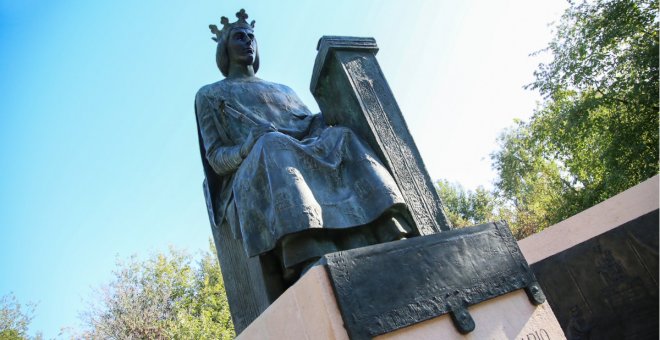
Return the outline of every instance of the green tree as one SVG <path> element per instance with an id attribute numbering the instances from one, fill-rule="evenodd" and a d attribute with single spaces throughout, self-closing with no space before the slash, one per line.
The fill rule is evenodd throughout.
<path id="1" fill-rule="evenodd" d="M 14 295 L 11 293 L 0 297 L 0 340 L 15 340 L 42 339 L 41 333 L 31 338 L 28 334 L 28 329 L 33 316 L 36 305 L 29 303 L 23 306 L 19 303 Z"/>
<path id="2" fill-rule="evenodd" d="M 512 222 L 512 211 L 505 203 L 500 200 L 491 192 L 480 186 L 473 190 L 465 190 L 459 183 L 452 183 L 446 180 L 441 180 L 436 183 L 438 192 L 444 206 L 445 212 L 454 227 L 461 227 L 470 226 L 493 221 L 504 220 L 510 223 Z"/>
<path id="3" fill-rule="evenodd" d="M 521 227 L 528 233 L 534 232 L 580 212 L 658 173 L 658 0 L 597 0 L 591 1 L 571 2 L 556 28 L 555 36 L 545 51 L 552 54 L 552 62 L 541 64 L 535 74 L 535 81 L 527 87 L 539 91 L 545 99 L 535 111 L 529 122 L 519 122 L 500 136 L 500 150 L 492 154 L 493 164 L 499 175 L 496 185 L 499 195 L 509 200 L 515 208 Z"/>
<path id="4" fill-rule="evenodd" d="M 211 244 L 211 250 L 203 254 L 202 258 L 193 266 L 191 257 L 171 248 L 169 254 L 157 254 L 144 261 L 139 261 L 133 256 L 127 261 L 119 261 L 112 281 L 101 287 L 87 310 L 80 315 L 86 329 L 80 334 L 72 336 L 92 339 L 229 339 L 235 336 L 219 265 L 214 255 L 215 252 Z"/>

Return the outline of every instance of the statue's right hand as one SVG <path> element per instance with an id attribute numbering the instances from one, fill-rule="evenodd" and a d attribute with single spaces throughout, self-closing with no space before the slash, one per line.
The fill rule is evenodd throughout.
<path id="1" fill-rule="evenodd" d="M 271 124 L 262 124 L 264 125 L 259 125 L 251 129 L 246 139 L 241 147 L 240 153 L 243 158 L 247 157 L 254 145 L 261 136 L 269 132 L 277 131 L 275 127 Z"/>

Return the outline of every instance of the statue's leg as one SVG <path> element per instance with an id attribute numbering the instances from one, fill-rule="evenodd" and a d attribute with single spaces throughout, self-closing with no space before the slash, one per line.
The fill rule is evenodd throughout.
<path id="1" fill-rule="evenodd" d="M 382 214 L 379 220 L 375 221 L 376 234 L 379 234 L 379 239 L 380 243 L 393 241 L 407 238 L 417 236 L 415 228 L 413 228 L 413 221 L 407 209 L 404 205 L 398 205 L 389 209 L 389 210 Z M 379 224 L 385 227 L 379 227 L 378 224 Z"/>
<path id="2" fill-rule="evenodd" d="M 366 225 L 348 228 L 336 229 L 325 228 L 308 230 L 284 236 L 278 243 L 277 247 L 271 252 L 278 261 L 282 276 L 287 287 L 291 285 L 308 270 L 315 265 L 323 255 L 334 252 L 362 247 L 405 239 L 410 236 L 414 236 L 405 207 L 397 205 L 387 210 L 377 219 Z"/>

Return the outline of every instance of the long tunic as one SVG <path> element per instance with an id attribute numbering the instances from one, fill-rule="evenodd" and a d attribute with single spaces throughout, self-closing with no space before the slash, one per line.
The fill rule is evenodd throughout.
<path id="1" fill-rule="evenodd" d="M 404 202 L 402 196 L 393 179 L 369 147 L 349 129 L 341 127 L 328 127 L 323 124 L 321 114 L 313 115 L 289 87 L 255 78 L 227 79 L 202 87 L 197 94 L 195 104 L 200 136 L 200 141 L 208 184 L 207 201 L 212 219 L 218 228 L 225 220 L 232 229 L 236 238 L 241 238 L 247 255 L 254 256 L 272 250 L 282 237 L 311 229 L 341 229 L 365 225 L 373 221 L 389 208 Z M 261 124 L 272 124 L 277 131 L 267 133 L 259 139 L 245 159 L 240 156 L 240 148 L 252 128 Z"/>

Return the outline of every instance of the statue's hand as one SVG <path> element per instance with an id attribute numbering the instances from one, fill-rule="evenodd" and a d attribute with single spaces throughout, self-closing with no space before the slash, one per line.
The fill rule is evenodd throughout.
<path id="1" fill-rule="evenodd" d="M 277 131 L 272 124 L 265 124 L 263 125 L 259 125 L 251 129 L 250 132 L 241 147 L 240 153 L 243 158 L 247 157 L 247 156 L 252 149 L 254 145 L 261 136 L 269 132 Z"/>

